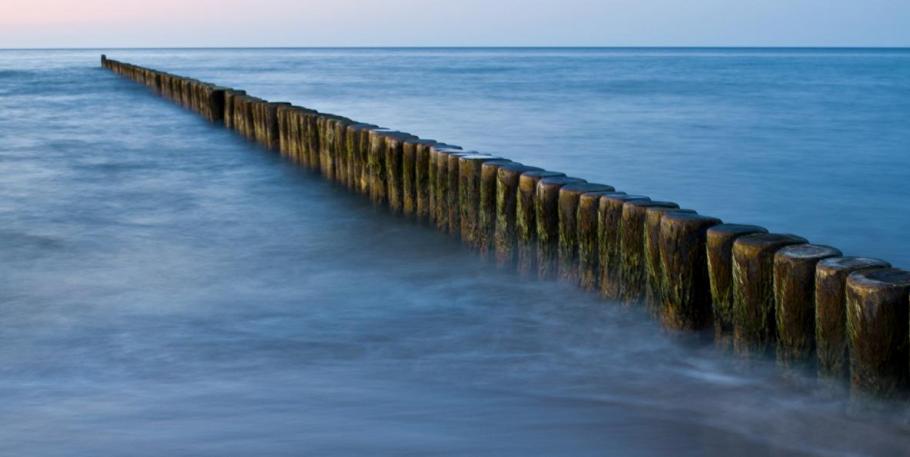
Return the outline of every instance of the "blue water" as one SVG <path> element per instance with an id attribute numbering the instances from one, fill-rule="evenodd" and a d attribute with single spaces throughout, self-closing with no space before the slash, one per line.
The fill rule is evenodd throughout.
<path id="1" fill-rule="evenodd" d="M 490 266 L 444 236 L 376 211 L 367 203 L 98 67 L 100 51 L 0 51 L 0 377 L 0 455 L 190 455 L 603 455 L 632 456 L 905 455 L 910 447 L 908 412 L 860 412 L 805 373 L 783 372 L 770 361 L 744 364 L 696 340 L 667 335 L 648 318 L 555 283 L 528 282 Z M 271 100 L 284 100 L 492 153 L 679 203 L 731 222 L 755 223 L 910 268 L 908 185 L 910 126 L 910 51 L 898 50 L 541 49 L 281 50 L 113 50 L 110 57 L 240 88 Z"/>

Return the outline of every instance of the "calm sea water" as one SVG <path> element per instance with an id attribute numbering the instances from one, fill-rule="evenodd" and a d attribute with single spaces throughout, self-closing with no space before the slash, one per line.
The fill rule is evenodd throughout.
<path id="1" fill-rule="evenodd" d="M 906 455 L 910 447 L 908 412 L 859 412 L 804 372 L 782 372 L 770 360 L 743 364 L 697 340 L 666 335 L 648 318 L 558 284 L 527 282 L 483 262 L 444 236 L 376 211 L 369 204 L 98 67 L 98 51 L 0 51 L 0 370 L 0 454 L 45 456 L 144 455 L 455 455 L 778 456 Z M 106 51 L 110 57 L 240 88 L 267 99 L 288 101 L 500 155 L 664 199 L 734 222 L 754 223 L 909 267 L 910 193 L 910 52 L 903 50 L 538 49 L 534 50 L 130 50 Z"/>

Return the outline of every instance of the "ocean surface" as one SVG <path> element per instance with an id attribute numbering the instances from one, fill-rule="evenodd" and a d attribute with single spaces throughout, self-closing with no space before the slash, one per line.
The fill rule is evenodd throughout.
<path id="1" fill-rule="evenodd" d="M 639 310 L 627 310 L 562 284 L 528 281 L 490 265 L 445 236 L 376 210 L 370 204 L 99 67 L 100 55 L 240 88 L 263 98 L 290 102 L 491 153 L 666 200 L 730 222 L 753 223 L 910 268 L 910 51 L 877 49 L 182 49 L 178 50 L 70 50 L 0 51 L 0 405 L 0 455 L 56 456 L 443 455 L 500 456 L 900 456 L 910 454 L 910 413 L 903 404 L 858 409 L 837 387 L 818 382 L 809 371 L 779 369 L 772 360 L 743 362 L 694 337 L 667 334 Z"/>

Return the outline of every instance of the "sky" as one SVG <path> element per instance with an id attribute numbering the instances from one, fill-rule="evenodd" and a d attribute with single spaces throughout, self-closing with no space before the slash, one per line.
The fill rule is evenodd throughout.
<path id="1" fill-rule="evenodd" d="M 910 47 L 910 0 L 291 0 L 0 0 L 0 48 L 82 47 L 341 46 L 889 46 Z"/>

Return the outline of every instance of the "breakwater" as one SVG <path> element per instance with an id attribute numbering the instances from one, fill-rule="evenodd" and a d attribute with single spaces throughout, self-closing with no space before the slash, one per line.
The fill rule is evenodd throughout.
<path id="1" fill-rule="evenodd" d="M 105 66 L 149 86 L 166 97 L 236 131 L 403 216 L 432 225 L 463 240 L 469 246 L 505 265 L 516 264 L 525 274 L 571 281 L 632 306 L 645 306 L 670 328 L 691 329 L 717 328 L 717 338 L 743 354 L 781 353 L 783 361 L 818 354 L 821 367 L 821 347 L 833 365 L 848 366 L 856 384 L 886 392 L 906 382 L 906 292 L 900 272 L 846 285 L 856 270 L 883 266 L 880 262 L 852 258 L 859 264 L 829 262 L 831 251 L 814 253 L 788 251 L 807 245 L 802 238 L 761 233 L 762 229 L 727 225 L 682 209 L 672 202 L 654 202 L 643 196 L 628 196 L 614 189 L 487 155 L 479 154 L 341 117 L 255 98 L 239 91 L 107 60 Z M 819 298 L 822 264 L 838 273 L 825 277 L 824 290 L 843 292 Z"/>

